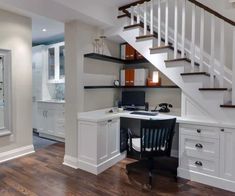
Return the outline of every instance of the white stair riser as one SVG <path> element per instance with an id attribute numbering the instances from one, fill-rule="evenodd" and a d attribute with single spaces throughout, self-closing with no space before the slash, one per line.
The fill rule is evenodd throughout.
<path id="1" fill-rule="evenodd" d="M 218 106 L 222 104 L 224 104 L 225 97 L 225 93 L 227 92 L 223 91 L 201 91 L 203 98 L 208 99 L 213 99 L 211 100 L 216 99 L 218 102 Z"/>
<path id="2" fill-rule="evenodd" d="M 199 83 L 201 84 L 201 88 L 208 88 L 208 86 L 210 79 L 208 76 L 202 75 L 190 75 L 186 76 L 181 76 L 184 82 L 187 83 Z"/>

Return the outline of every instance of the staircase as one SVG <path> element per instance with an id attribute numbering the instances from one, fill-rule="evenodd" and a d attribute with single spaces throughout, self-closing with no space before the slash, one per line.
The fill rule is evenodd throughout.
<path id="1" fill-rule="evenodd" d="M 181 88 L 184 95 L 204 114 L 214 121 L 221 123 L 234 123 L 235 107 L 235 22 L 228 19 L 213 10 L 194 0 L 142 0 L 123 6 L 118 9 L 122 13 L 118 16 L 121 28 L 118 34 L 131 45 L 151 63 L 177 85 Z M 226 66 L 227 61 L 232 65 L 232 69 Z M 227 43 L 228 38 L 232 38 L 228 45 Z M 231 55 L 228 55 L 230 51 Z"/>

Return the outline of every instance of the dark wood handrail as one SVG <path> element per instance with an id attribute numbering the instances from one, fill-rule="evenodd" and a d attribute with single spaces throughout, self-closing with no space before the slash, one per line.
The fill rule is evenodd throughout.
<path id="1" fill-rule="evenodd" d="M 190 2 L 201 8 L 210 13 L 221 19 L 230 24 L 233 26 L 235 26 L 235 21 L 231 20 L 228 18 L 224 16 L 216 11 L 201 3 L 195 0 L 187 0 Z M 136 6 L 138 4 L 143 4 L 144 2 L 148 2 L 152 0 L 140 0 L 135 2 L 119 7 L 119 11 L 124 11 L 132 6 Z"/>
<path id="2" fill-rule="evenodd" d="M 222 15 L 216 11 L 201 3 L 195 0 L 187 0 L 190 2 L 203 9 L 219 18 L 232 25 L 233 26 L 235 26 L 235 21 L 233 21 L 226 17 Z"/>
<path id="3" fill-rule="evenodd" d="M 148 2 L 152 0 L 138 0 L 140 1 L 136 1 L 132 3 L 130 3 L 126 5 L 119 7 L 119 11 L 122 11 L 127 9 L 133 6 L 135 6 L 139 4 L 143 4 L 144 2 Z"/>

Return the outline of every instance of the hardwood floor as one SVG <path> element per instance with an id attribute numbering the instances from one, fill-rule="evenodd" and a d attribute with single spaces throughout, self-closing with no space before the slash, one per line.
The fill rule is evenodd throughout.
<path id="1" fill-rule="evenodd" d="M 235 195 L 235 193 L 229 192 L 186 180 L 180 179 L 176 183 L 173 178 L 161 175 L 157 175 L 153 177 L 154 182 L 153 189 L 150 191 L 142 188 L 141 184 L 146 182 L 147 178 L 147 174 L 144 170 L 139 173 L 131 173 L 128 178 L 124 169 L 126 164 L 133 161 L 129 159 L 126 159 L 99 175 L 97 176 L 88 173 L 81 170 L 76 170 L 63 165 L 62 164 L 64 153 L 64 144 L 58 143 L 39 150 L 34 154 L 0 164 L 0 196 L 11 195 L 40 195 L 45 196 L 80 195 L 84 196 L 85 195 L 128 195 L 132 196 L 157 195 L 165 196 L 176 195 L 216 195 L 220 196 L 229 195 Z"/>

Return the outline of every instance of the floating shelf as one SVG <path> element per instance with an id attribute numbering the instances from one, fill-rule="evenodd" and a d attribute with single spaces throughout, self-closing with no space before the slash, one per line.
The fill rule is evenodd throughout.
<path id="1" fill-rule="evenodd" d="M 95 53 L 88 53 L 90 54 L 85 54 L 84 57 L 94 59 L 105 61 L 116 63 L 120 63 L 123 64 L 124 60 L 117 58 L 105 55 L 103 55 Z"/>
<path id="2" fill-rule="evenodd" d="M 168 85 L 170 86 L 116 86 L 118 87 L 114 86 L 84 86 L 84 89 L 111 89 L 109 88 L 116 89 L 114 88 L 119 89 L 134 89 L 138 88 L 153 89 L 169 88 L 179 88 L 178 86 L 170 85 L 172 86 Z"/>
<path id="3" fill-rule="evenodd" d="M 90 54 L 85 54 L 84 57 L 94 59 L 105 61 L 116 63 L 125 64 L 133 64 L 146 63 L 150 63 L 145 59 L 129 60 L 125 60 L 118 58 L 105 55 L 103 55 L 95 53 L 88 53 Z"/>

